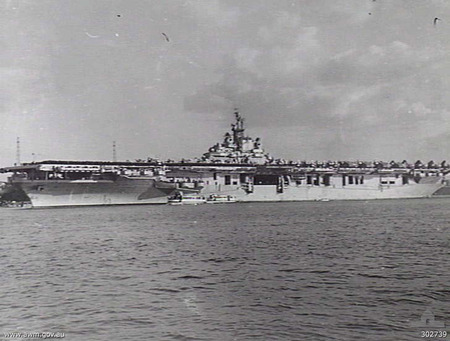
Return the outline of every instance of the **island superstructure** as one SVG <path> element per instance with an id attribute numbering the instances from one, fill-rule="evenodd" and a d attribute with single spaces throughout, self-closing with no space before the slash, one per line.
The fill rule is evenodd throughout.
<path id="1" fill-rule="evenodd" d="M 265 164 L 271 160 L 261 147 L 261 141 L 259 137 L 255 139 L 245 135 L 244 120 L 238 111 L 235 111 L 235 123 L 231 125 L 231 132 L 225 132 L 223 143 L 218 143 L 211 147 L 207 153 L 203 154 L 202 160 L 208 162 L 215 162 L 239 164 Z"/>
<path id="2" fill-rule="evenodd" d="M 226 133 L 222 142 L 214 145 L 199 159 L 180 162 L 159 162 L 152 160 L 145 162 L 49 161 L 45 161 L 4 168 L 0 171 L 13 173 L 9 180 L 10 185 L 22 188 L 29 197 L 34 207 L 134 204 L 159 204 L 167 202 L 167 197 L 177 193 L 211 195 L 230 195 L 239 202 L 294 201 L 317 200 L 321 201 L 336 200 L 356 200 L 410 198 L 418 198 L 430 196 L 444 185 L 442 168 L 419 165 L 375 162 L 291 162 L 273 158 L 262 149 L 261 138 L 253 139 L 245 134 L 244 120 L 238 111 L 234 111 L 235 121 L 231 126 L 231 131 Z"/>

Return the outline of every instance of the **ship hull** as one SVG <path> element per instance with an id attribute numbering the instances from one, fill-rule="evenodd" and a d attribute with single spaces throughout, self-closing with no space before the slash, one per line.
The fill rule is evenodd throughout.
<path id="1" fill-rule="evenodd" d="M 448 174 L 446 174 L 444 178 L 444 186 L 437 191 L 434 195 L 439 196 L 450 196 L 450 175 Z"/>
<path id="2" fill-rule="evenodd" d="M 416 198 L 424 198 L 433 195 L 442 185 L 437 184 L 426 184 L 406 185 L 403 187 L 379 188 L 334 188 L 300 187 L 286 187 L 284 193 L 276 193 L 274 186 L 255 186 L 255 192 L 245 195 L 238 199 L 240 201 L 315 201 L 341 200 L 364 200 L 387 199 Z"/>
<path id="3" fill-rule="evenodd" d="M 176 183 L 159 182 L 154 179 L 131 179 L 123 176 L 114 181 L 93 181 L 89 180 L 73 181 L 43 180 L 25 180 L 17 183 L 29 197 L 34 208 L 73 206 L 122 205 L 141 204 L 167 204 L 167 197 L 177 191 Z M 411 183 L 403 185 L 381 186 L 368 181 L 367 185 L 336 187 L 338 186 L 306 186 L 286 185 L 281 189 L 276 185 L 255 185 L 250 192 L 241 185 L 219 186 L 205 186 L 199 193 L 205 195 L 231 195 L 236 198 L 236 202 L 272 202 L 295 201 L 360 200 L 415 198 L 422 198 L 431 196 L 443 186 L 442 177 L 430 177 L 418 183 Z"/>
<path id="4" fill-rule="evenodd" d="M 20 186 L 28 196 L 34 208 L 76 206 L 122 205 L 141 204 L 165 204 L 167 201 L 167 196 L 173 194 L 176 188 L 175 184 L 161 183 L 153 179 L 130 179 L 123 177 L 113 181 L 92 181 L 88 180 L 84 181 L 33 180 L 26 180 L 15 184 Z"/>
<path id="5" fill-rule="evenodd" d="M 434 195 L 439 196 L 450 196 L 450 185 L 446 185 L 446 186 L 438 190 Z"/>
<path id="6" fill-rule="evenodd" d="M 375 177 L 371 180 L 367 181 L 366 185 L 331 186 L 295 185 L 286 185 L 281 190 L 279 185 L 254 185 L 250 191 L 246 190 L 237 186 L 210 186 L 205 188 L 201 194 L 211 194 L 232 195 L 236 197 L 236 201 L 243 202 L 265 202 L 288 201 L 317 201 L 340 200 L 365 200 L 388 199 L 415 198 L 423 198 L 432 196 L 438 190 L 443 187 L 442 177 L 433 177 L 425 178 L 419 183 L 412 182 L 407 184 L 385 185 L 379 185 L 378 178 Z"/>

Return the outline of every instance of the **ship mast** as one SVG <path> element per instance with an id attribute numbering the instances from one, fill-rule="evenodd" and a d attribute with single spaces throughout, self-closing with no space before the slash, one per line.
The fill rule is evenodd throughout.
<path id="1" fill-rule="evenodd" d="M 17 137 L 16 142 L 16 161 L 17 165 L 21 165 L 20 148 L 20 137 Z"/>
<path id="2" fill-rule="evenodd" d="M 113 150 L 113 162 L 116 162 L 117 160 L 116 145 L 116 141 L 113 141 L 113 146 L 112 144 Z"/>
<path id="3" fill-rule="evenodd" d="M 242 118 L 237 108 L 236 108 L 234 113 L 236 121 L 235 124 L 232 124 L 232 129 L 234 142 L 238 151 L 242 151 L 245 127 L 244 129 L 244 118 Z"/>

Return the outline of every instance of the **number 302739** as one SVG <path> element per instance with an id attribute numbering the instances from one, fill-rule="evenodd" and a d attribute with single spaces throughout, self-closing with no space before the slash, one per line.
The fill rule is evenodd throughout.
<path id="1" fill-rule="evenodd" d="M 447 335 L 447 331 L 435 331 L 430 330 L 426 331 L 421 331 L 421 337 L 426 338 L 445 338 Z"/>

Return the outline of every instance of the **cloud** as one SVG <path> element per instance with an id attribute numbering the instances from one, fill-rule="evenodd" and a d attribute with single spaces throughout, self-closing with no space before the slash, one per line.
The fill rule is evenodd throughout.
<path id="1" fill-rule="evenodd" d="M 138 1 L 131 5 L 122 1 L 112 0 L 107 3 L 82 0 L 63 5 L 53 1 L 21 2 L 16 11 L 9 5 L 2 50 L 2 90 L 4 145 L 19 133 L 39 147 L 56 153 L 84 158 L 109 157 L 110 140 L 117 140 L 125 155 L 160 154 L 166 157 L 186 157 L 186 152 L 199 156 L 221 130 L 218 124 L 228 127 L 228 115 L 238 106 L 247 120 L 250 132 L 262 137 L 272 154 L 287 158 L 299 158 L 299 153 L 314 158 L 404 158 L 435 151 L 431 140 L 445 141 L 449 117 L 450 97 L 445 95 L 450 85 L 450 36 L 445 18 L 435 27 L 432 20 L 450 7 L 447 1 L 410 2 L 406 1 L 317 0 L 300 2 L 291 0 L 242 2 L 230 0 L 154 2 Z M 172 143 L 174 134 L 189 142 L 189 147 Z M 170 37 L 170 44 L 162 37 L 162 31 Z M 17 124 L 18 112 L 22 117 L 23 124 Z M 200 133 L 205 139 L 191 139 Z M 100 37 L 90 38 L 85 31 Z M 38 135 L 42 127 L 49 131 Z"/>
<path id="2" fill-rule="evenodd" d="M 193 1 L 189 0 L 184 2 L 182 6 L 188 9 L 198 22 L 199 26 L 200 25 L 210 26 L 211 24 L 218 27 L 223 28 L 231 26 L 236 23 L 239 18 L 240 12 L 239 8 L 225 5 L 222 1 L 218 0 L 197 1 Z"/>
<path id="3" fill-rule="evenodd" d="M 329 37 L 323 34 L 323 27 L 307 26 L 303 17 L 297 13 L 277 12 L 272 21 L 263 23 L 257 31 L 257 39 L 245 47 L 230 53 L 222 60 L 221 74 L 216 81 L 198 89 L 195 93 L 186 99 L 186 109 L 201 112 L 213 108 L 215 112 L 234 106 L 242 107 L 252 126 L 300 130 L 309 129 L 312 133 L 304 135 L 311 141 L 322 141 L 318 144 L 313 143 L 319 154 L 348 156 L 353 153 L 364 159 L 364 153 L 381 157 L 384 152 L 391 157 L 401 153 L 407 155 L 414 155 L 414 145 L 394 147 L 409 139 L 408 135 L 425 137 L 430 131 L 439 130 L 441 104 L 432 101 L 434 88 L 429 84 L 438 79 L 440 67 L 435 67 L 441 62 L 444 50 L 430 48 L 430 44 L 412 44 L 399 36 L 370 44 L 364 41 L 349 48 L 345 44 L 341 47 L 328 44 Z M 351 11 L 348 7 L 342 11 L 334 7 L 330 11 L 339 16 Z M 428 127 L 426 131 L 422 130 L 420 122 L 425 122 Z M 363 22 L 356 16 L 352 23 Z M 421 82 L 422 92 L 417 86 Z"/>

